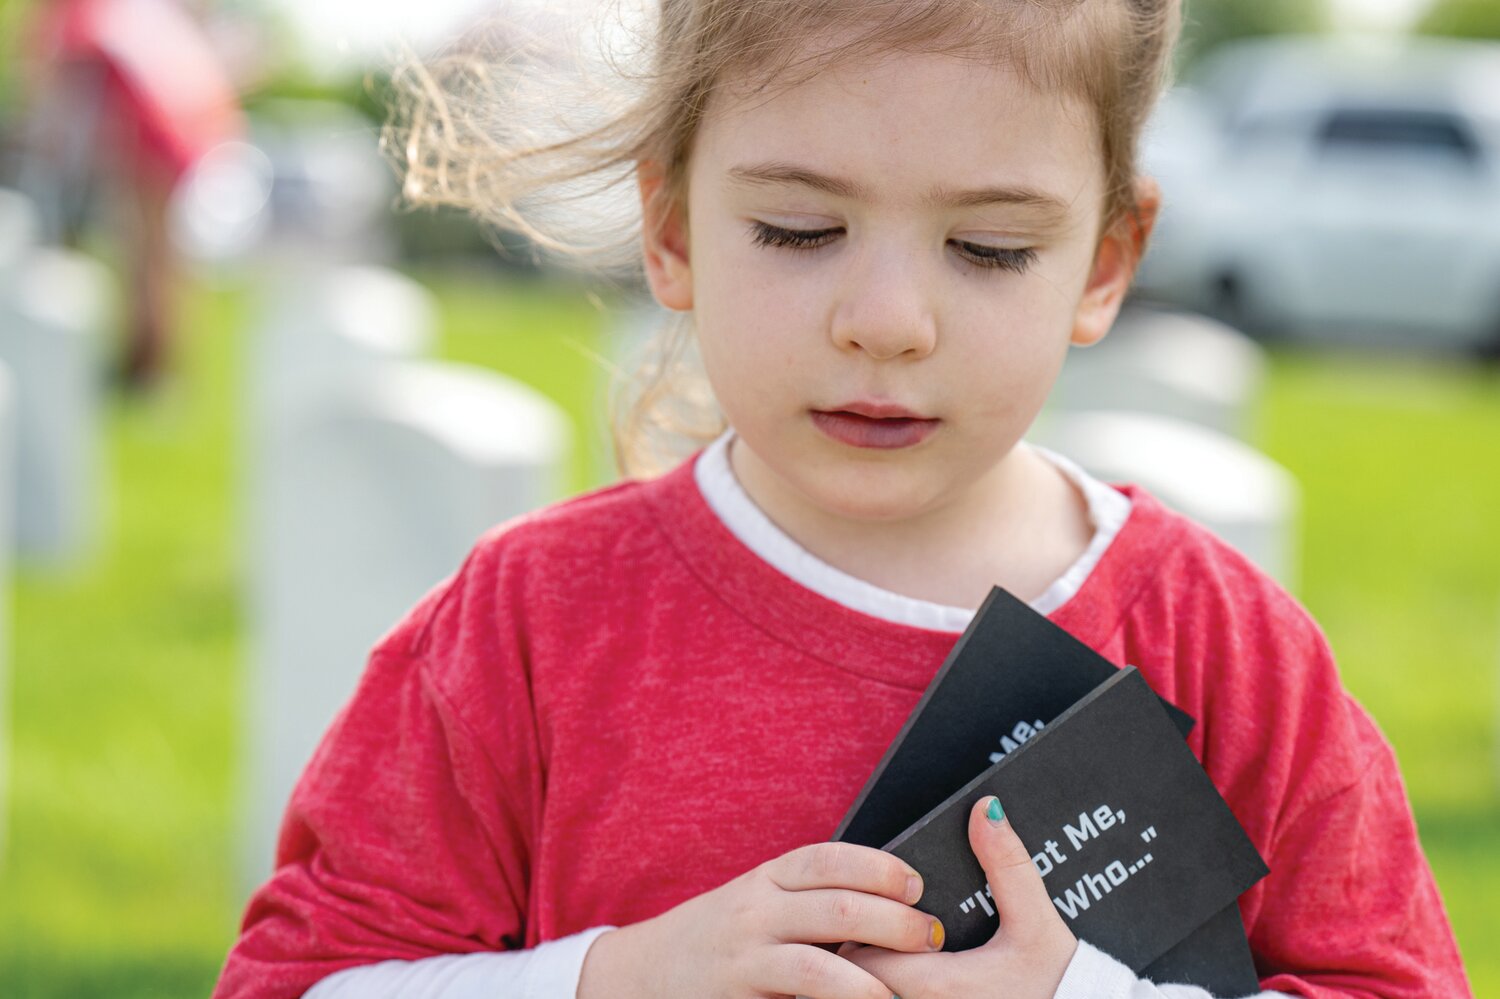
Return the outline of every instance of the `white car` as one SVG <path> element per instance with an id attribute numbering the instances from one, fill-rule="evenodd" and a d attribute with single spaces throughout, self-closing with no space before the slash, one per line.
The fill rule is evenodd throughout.
<path id="1" fill-rule="evenodd" d="M 1137 287 L 1142 295 L 1214 313 L 1249 332 L 1464 348 L 1500 357 L 1500 44 L 1437 41 L 1359 44 L 1310 39 L 1249 42 L 1230 47 L 1203 67 L 1192 88 L 1169 93 L 1148 134 L 1142 158 L 1164 187 L 1165 207 Z"/>

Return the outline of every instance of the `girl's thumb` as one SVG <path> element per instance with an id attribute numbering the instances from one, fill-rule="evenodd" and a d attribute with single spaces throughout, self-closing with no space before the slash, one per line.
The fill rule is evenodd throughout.
<path id="1" fill-rule="evenodd" d="M 1000 801 L 993 795 L 979 800 L 971 810 L 969 832 L 971 846 L 987 877 L 994 904 L 1003 928 L 1008 922 L 1014 929 L 1026 923 L 1053 917 L 1052 906 L 1045 887 L 1027 849 L 1013 829 Z"/>

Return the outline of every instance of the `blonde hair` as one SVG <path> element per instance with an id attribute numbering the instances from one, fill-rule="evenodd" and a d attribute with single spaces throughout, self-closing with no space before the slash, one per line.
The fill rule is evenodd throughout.
<path id="1" fill-rule="evenodd" d="M 1181 19 L 1181 0 L 662 0 L 655 17 L 636 21 L 634 29 L 612 34 L 609 45 L 562 42 L 556 26 L 498 22 L 424 64 L 411 59 L 398 66 L 392 77 L 393 107 L 382 142 L 402 172 L 404 198 L 412 205 L 450 205 L 468 210 L 489 227 L 524 235 L 540 253 L 605 272 L 639 274 L 640 215 L 633 184 L 638 162 L 658 162 L 666 174 L 656 196 L 679 208 L 685 204 L 686 172 L 693 139 L 711 96 L 729 81 L 768 89 L 793 85 L 838 60 L 890 51 L 942 52 L 1010 64 L 1035 88 L 1080 97 L 1095 113 L 1105 178 L 1104 226 L 1108 228 L 1138 212 L 1133 196 L 1139 135 L 1166 78 Z M 672 325 L 615 403 L 614 433 L 620 470 L 632 476 L 657 470 L 722 429 L 723 419 L 695 370 L 688 317 Z M 809 49 L 808 38 L 841 39 L 831 48 Z M 617 6 L 616 26 L 632 29 L 630 12 Z"/>

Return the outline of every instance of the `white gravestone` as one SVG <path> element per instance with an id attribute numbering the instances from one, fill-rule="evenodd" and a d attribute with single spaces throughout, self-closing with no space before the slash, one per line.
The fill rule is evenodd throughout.
<path id="1" fill-rule="evenodd" d="M 17 425 L 14 380 L 6 364 L 0 360 L 0 871 L 3 867 L 7 851 L 9 823 L 10 727 L 10 692 L 9 665 L 11 658 L 10 598 L 15 499 L 17 491 L 16 473 Z M 30 199 L 15 191 L 0 187 L 0 288 L 8 287 L 14 272 L 38 241 L 41 226 L 39 214 Z"/>
<path id="2" fill-rule="evenodd" d="M 285 777 L 289 765 L 272 738 L 275 728 L 259 721 L 278 705 L 290 656 L 297 663 L 299 642 L 317 647 L 327 642 L 320 634 L 298 635 L 307 622 L 297 617 L 285 588 L 289 569 L 284 563 L 286 507 L 295 503 L 295 488 L 285 482 L 297 457 L 298 436 L 312 414 L 325 409 L 332 395 L 351 393 L 388 367 L 426 355 L 435 341 L 436 304 L 419 283 L 395 271 L 376 266 L 326 266 L 309 263 L 273 275 L 259 321 L 246 343 L 241 452 L 249 675 L 246 686 L 251 712 L 240 870 L 247 884 L 257 881 L 268 868 L 273 852 L 272 830 L 289 791 Z M 326 682 L 316 671 L 307 679 L 312 685 Z"/>
<path id="3" fill-rule="evenodd" d="M 374 265 L 328 268 L 311 267 L 278 279 L 269 297 L 264 316 L 249 344 L 248 423 L 252 432 L 262 434 L 273 425 L 294 418 L 298 408 L 340 382 L 361 377 L 373 366 L 428 355 L 435 341 L 436 307 L 430 294 L 418 283 L 395 271 Z"/>
<path id="4" fill-rule="evenodd" d="M 18 434 L 15 533 L 18 557 L 48 564 L 75 562 L 91 550 L 97 540 L 101 495 L 99 409 L 104 333 L 112 310 L 113 287 L 106 271 L 99 263 L 71 251 L 43 247 L 23 254 L 14 266 L 0 275 L 0 360 L 9 365 L 15 380 Z"/>
<path id="5" fill-rule="evenodd" d="M 311 267 L 273 281 L 262 319 L 246 342 L 242 449 L 246 547 L 244 559 L 251 584 L 249 600 L 253 636 L 267 574 L 261 562 L 270 536 L 266 517 L 275 477 L 283 466 L 273 449 L 276 442 L 291 439 L 285 428 L 298 425 L 303 413 L 343 385 L 357 383 L 391 364 L 426 356 L 435 340 L 436 304 L 423 286 L 396 271 L 374 266 Z"/>
<path id="6" fill-rule="evenodd" d="M 1095 346 L 1071 351 L 1049 401 L 1049 410 L 1072 412 L 1107 410 L 1138 411 L 1176 418 L 1243 439 L 1247 438 L 1250 420 L 1264 381 L 1266 365 L 1263 349 L 1244 334 L 1218 321 L 1194 314 L 1134 306 L 1123 311 L 1110 334 Z"/>
<path id="7" fill-rule="evenodd" d="M 273 282 L 263 318 L 246 344 L 242 431 L 245 561 L 250 582 L 249 602 L 252 638 L 256 633 L 270 575 L 265 559 L 275 526 L 267 521 L 278 477 L 287 463 L 276 449 L 295 442 L 295 429 L 302 425 L 306 411 L 324 405 L 330 394 L 364 382 L 384 367 L 425 356 L 435 339 L 436 307 L 430 294 L 413 280 L 383 267 L 310 268 Z"/>
<path id="8" fill-rule="evenodd" d="M 4 869 L 9 837 L 10 744 L 10 663 L 12 655 L 10 608 L 11 577 L 11 544 L 13 516 L 12 500 L 14 492 L 16 428 L 15 395 L 13 379 L 5 365 L 0 362 L 0 870 Z"/>
<path id="9" fill-rule="evenodd" d="M 342 379 L 275 429 L 264 452 L 273 465 L 264 498 L 251 683 L 249 777 L 242 872 L 245 888 L 261 880 L 270 868 L 279 820 L 297 776 L 338 709 L 352 692 L 372 646 L 428 590 L 454 571 L 485 529 L 557 498 L 563 488 L 571 432 L 562 411 L 540 394 L 489 371 L 436 362 L 405 361 L 371 366 L 359 377 Z"/>
<path id="10" fill-rule="evenodd" d="M 18 192 L 5 188 L 0 188 L 0 275 L 13 269 L 31 249 L 35 247 L 40 238 L 41 222 L 37 209 L 29 199 Z"/>
<path id="11" fill-rule="evenodd" d="M 1170 507 L 1208 527 L 1287 588 L 1293 589 L 1296 578 L 1300 490 L 1294 477 L 1274 461 L 1240 441 L 1213 430 L 1174 419 L 1148 414 L 1118 411 L 1054 414 L 1039 424 L 1030 439 L 1069 457 L 1103 481 L 1138 483 Z"/>

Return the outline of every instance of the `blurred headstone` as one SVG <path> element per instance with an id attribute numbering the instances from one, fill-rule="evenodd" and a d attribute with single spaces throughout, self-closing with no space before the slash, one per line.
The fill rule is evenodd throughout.
<path id="1" fill-rule="evenodd" d="M 31 201 L 19 192 L 5 188 L 0 188 L 0 275 L 10 272 L 39 241 L 41 225 L 39 213 Z"/>
<path id="2" fill-rule="evenodd" d="M 240 869 L 248 885 L 266 871 L 274 850 L 267 831 L 285 802 L 286 755 L 264 741 L 261 718 L 279 707 L 271 692 L 282 689 L 288 648 L 295 660 L 299 619 L 289 616 L 282 582 L 287 570 L 278 562 L 285 516 L 281 506 L 294 501 L 295 487 L 287 484 L 300 431 L 314 414 L 325 410 L 331 397 L 354 392 L 388 367 L 426 355 L 435 339 L 436 307 L 429 292 L 408 277 L 380 266 L 311 266 L 282 273 L 271 282 L 262 316 L 246 343 L 242 436 L 243 556 L 247 574 L 248 645 L 250 652 L 251 745 L 246 757 L 250 783 L 244 805 L 245 822 Z M 321 681 L 316 671 L 309 682 Z"/>
<path id="3" fill-rule="evenodd" d="M 435 340 L 436 304 L 423 286 L 398 272 L 380 266 L 345 266 L 329 268 L 310 267 L 282 278 L 273 286 L 265 314 L 249 343 L 246 427 L 260 438 L 274 426 L 295 419 L 299 411 L 338 384 L 359 379 L 375 369 L 396 361 L 421 357 L 429 353 Z"/>
<path id="4" fill-rule="evenodd" d="M 0 362 L 0 870 L 4 870 L 8 847 L 9 829 L 10 757 L 10 667 L 12 643 L 11 638 L 10 603 L 12 568 L 11 540 L 12 536 L 15 465 L 16 421 L 15 392 L 13 379 L 5 365 Z"/>
<path id="5" fill-rule="evenodd" d="M 1123 410 L 1150 413 L 1179 419 L 1244 439 L 1265 377 L 1264 350 L 1242 333 L 1218 321 L 1194 314 L 1133 306 L 1122 312 L 1110 335 L 1094 347 L 1071 351 L 1049 401 L 1049 408 L 1067 412 Z"/>
<path id="6" fill-rule="evenodd" d="M 1167 505 L 1212 530 L 1288 589 L 1294 588 L 1297 570 L 1297 528 L 1301 494 L 1295 478 L 1277 463 L 1242 442 L 1211 429 L 1167 417 L 1133 412 L 1056 413 L 1038 425 L 1030 439 L 1069 457 L 1099 479 L 1140 484 Z"/>
<path id="7" fill-rule="evenodd" d="M 80 254 L 58 248 L 36 248 L 22 255 L 13 267 L 0 274 L 0 360 L 10 366 L 15 382 L 18 436 L 15 529 L 17 554 L 20 558 L 53 564 L 75 561 L 89 551 L 96 540 L 102 483 L 100 474 L 99 411 L 103 335 L 111 312 L 112 285 L 104 266 Z"/>
<path id="8" fill-rule="evenodd" d="M 436 306 L 427 290 L 398 272 L 378 267 L 312 268 L 273 285 L 264 317 L 247 341 L 242 434 L 245 558 L 251 584 L 249 598 L 252 623 L 260 620 L 272 574 L 266 562 L 276 525 L 269 520 L 286 460 L 276 450 L 295 442 L 295 429 L 303 425 L 308 411 L 325 405 L 328 397 L 350 385 L 359 385 L 392 364 L 419 358 L 428 353 L 435 335 Z"/>
<path id="9" fill-rule="evenodd" d="M 250 486 L 252 587 L 248 773 L 241 864 L 242 886 L 248 889 L 269 871 L 278 823 L 296 778 L 341 704 L 351 695 L 372 645 L 428 590 L 454 571 L 487 527 L 551 501 L 561 494 L 571 442 L 567 419 L 551 401 L 493 372 L 409 357 L 430 335 L 431 314 L 412 286 L 362 273 L 335 276 L 346 284 L 325 309 L 285 314 L 308 321 L 266 330 L 255 369 L 260 426 Z M 350 288 L 367 292 L 345 300 Z"/>

